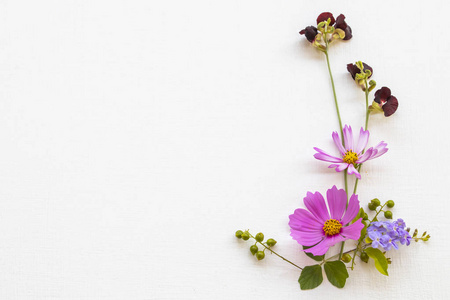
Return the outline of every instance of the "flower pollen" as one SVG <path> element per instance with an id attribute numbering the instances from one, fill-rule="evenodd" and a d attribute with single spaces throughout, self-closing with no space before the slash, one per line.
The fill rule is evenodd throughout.
<path id="1" fill-rule="evenodd" d="M 342 226 L 342 225 L 338 220 L 334 219 L 330 219 L 326 221 L 323 227 L 323 229 L 324 233 L 328 236 L 332 236 L 337 234 L 340 233 Z"/>
<path id="2" fill-rule="evenodd" d="M 344 162 L 349 164 L 353 164 L 358 160 L 358 156 L 357 153 L 356 153 L 351 150 L 349 150 L 344 154 L 343 159 Z"/>

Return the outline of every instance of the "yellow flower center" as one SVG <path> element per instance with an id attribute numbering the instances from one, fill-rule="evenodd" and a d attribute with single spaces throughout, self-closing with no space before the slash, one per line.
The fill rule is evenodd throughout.
<path id="1" fill-rule="evenodd" d="M 350 164 L 354 164 L 358 159 L 358 155 L 354 152 L 351 149 L 344 154 L 343 159 L 344 162 Z"/>
<path id="2" fill-rule="evenodd" d="M 326 221 L 323 227 L 323 231 L 324 231 L 326 235 L 331 236 L 340 233 L 340 231 L 342 227 L 342 225 L 338 220 L 334 219 L 330 219 Z"/>

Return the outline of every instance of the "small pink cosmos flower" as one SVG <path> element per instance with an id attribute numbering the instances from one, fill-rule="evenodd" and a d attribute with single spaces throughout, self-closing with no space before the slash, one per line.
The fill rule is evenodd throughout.
<path id="1" fill-rule="evenodd" d="M 361 218 L 354 223 L 347 226 L 357 215 L 360 207 L 357 195 L 353 194 L 350 198 L 347 209 L 347 193 L 342 189 L 337 189 L 335 185 L 327 191 L 328 210 L 323 197 L 319 192 L 314 193 L 308 192 L 306 197 L 303 200 L 307 210 L 299 208 L 295 210 L 293 214 L 289 216 L 289 225 L 291 228 L 291 236 L 300 244 L 304 246 L 313 246 L 306 250 L 314 255 L 322 255 L 326 253 L 330 247 L 338 243 L 349 239 L 358 240 L 360 237 L 361 231 L 364 226 Z"/>
<path id="2" fill-rule="evenodd" d="M 377 146 L 369 148 L 363 154 L 363 151 L 367 145 L 370 134 L 368 130 L 364 131 L 361 127 L 359 138 L 357 143 L 354 143 L 352 129 L 349 125 L 345 125 L 343 130 L 344 140 L 344 147 L 342 144 L 337 132 L 332 132 L 332 137 L 341 155 L 340 157 L 333 156 L 318 148 L 314 147 L 317 152 L 314 156 L 316 159 L 333 163 L 328 168 L 335 168 L 336 172 L 341 172 L 347 169 L 348 174 L 354 174 L 358 179 L 362 179 L 360 173 L 356 170 L 356 166 L 363 163 L 368 160 L 376 158 L 384 154 L 388 151 L 387 144 L 382 140 Z"/>

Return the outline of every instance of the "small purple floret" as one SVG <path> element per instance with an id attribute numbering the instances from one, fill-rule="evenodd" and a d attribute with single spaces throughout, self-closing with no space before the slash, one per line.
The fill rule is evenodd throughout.
<path id="1" fill-rule="evenodd" d="M 381 222 L 372 222 L 370 226 L 367 229 L 367 235 L 372 241 L 371 247 L 375 248 L 379 248 L 383 249 L 387 252 L 393 248 L 397 250 L 399 246 L 398 243 L 409 246 L 412 239 L 408 231 L 405 230 L 405 223 L 401 218 L 396 221 L 392 222 L 387 221 Z"/>

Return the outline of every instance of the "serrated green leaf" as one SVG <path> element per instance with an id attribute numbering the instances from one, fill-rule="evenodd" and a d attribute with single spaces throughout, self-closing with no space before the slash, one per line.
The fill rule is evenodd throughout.
<path id="1" fill-rule="evenodd" d="M 372 258 L 375 262 L 375 266 L 380 273 L 384 275 L 388 276 L 388 272 L 387 271 L 388 267 L 388 263 L 386 258 L 384 254 L 378 249 L 369 247 L 370 248 L 365 249 L 365 251 L 371 259 Z"/>
<path id="2" fill-rule="evenodd" d="M 320 265 L 315 265 L 311 266 L 308 266 L 304 267 L 302 271 L 298 281 L 300 285 L 301 290 L 306 290 L 313 289 L 320 285 L 321 284 L 323 280 L 322 269 Z"/>
<path id="3" fill-rule="evenodd" d="M 339 288 L 343 288 L 345 286 L 346 280 L 349 276 L 347 269 L 345 265 L 342 261 L 329 261 L 324 264 L 324 269 L 328 279 L 330 283 Z"/>
<path id="4" fill-rule="evenodd" d="M 315 260 L 316 261 L 323 261 L 325 255 L 318 256 L 314 256 L 314 255 L 305 251 L 305 254 L 309 257 Z M 303 246 L 303 249 L 306 250 L 314 246 Z"/>

